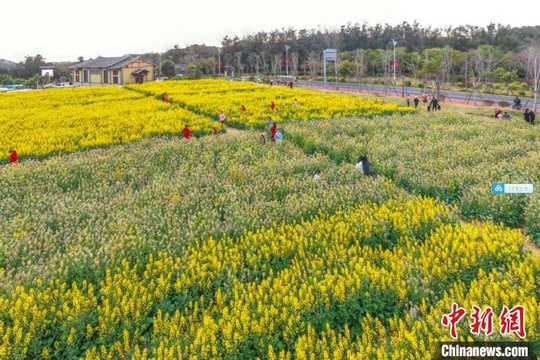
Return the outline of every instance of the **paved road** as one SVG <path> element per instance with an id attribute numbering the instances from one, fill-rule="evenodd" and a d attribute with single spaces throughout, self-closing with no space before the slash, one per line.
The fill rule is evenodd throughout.
<path id="1" fill-rule="evenodd" d="M 416 95 L 422 95 L 422 89 L 411 87 L 399 87 L 371 84 L 342 83 L 328 82 L 320 81 L 298 80 L 297 85 L 304 87 L 310 87 L 334 89 L 338 88 L 343 91 L 360 92 L 385 94 L 393 96 L 402 96 L 410 93 L 412 99 Z M 514 96 L 496 95 L 454 91 L 440 90 L 440 95 L 443 96 L 442 102 L 468 103 L 469 104 L 482 105 L 487 100 L 493 101 L 496 107 L 498 101 L 506 101 L 513 105 Z M 533 98 L 524 97 L 520 96 L 523 107 L 534 107 Z M 434 95 L 434 90 L 426 91 L 429 96 Z"/>

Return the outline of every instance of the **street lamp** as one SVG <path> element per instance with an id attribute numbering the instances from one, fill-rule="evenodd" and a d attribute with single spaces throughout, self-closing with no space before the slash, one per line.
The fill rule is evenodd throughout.
<path id="1" fill-rule="evenodd" d="M 286 74 L 288 77 L 288 66 L 289 62 L 288 57 L 288 51 L 290 47 L 289 45 L 285 45 L 286 53 L 285 66 L 286 64 Z"/>
<path id="2" fill-rule="evenodd" d="M 160 81 L 161 79 L 162 63 L 162 54 L 160 51 L 159 56 L 159 68 L 158 77 Z"/>
<path id="3" fill-rule="evenodd" d="M 221 63 L 220 58 L 221 48 L 218 47 L 218 75 L 221 76 Z"/>
<path id="4" fill-rule="evenodd" d="M 397 43 L 398 42 L 394 39 L 392 39 L 393 47 L 393 82 L 395 87 L 396 81 L 396 58 L 395 47 Z"/>

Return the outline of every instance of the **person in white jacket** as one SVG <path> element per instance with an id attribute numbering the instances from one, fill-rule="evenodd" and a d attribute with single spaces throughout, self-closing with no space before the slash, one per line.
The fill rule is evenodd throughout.
<path id="1" fill-rule="evenodd" d="M 361 156 L 360 156 L 356 165 L 356 168 L 362 173 L 367 176 L 371 176 L 371 164 L 368 159 L 367 156 L 363 155 Z"/>

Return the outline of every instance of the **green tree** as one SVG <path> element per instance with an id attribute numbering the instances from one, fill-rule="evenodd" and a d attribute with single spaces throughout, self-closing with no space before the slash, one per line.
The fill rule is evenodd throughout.
<path id="1" fill-rule="evenodd" d="M 68 81 L 70 77 L 70 71 L 68 66 L 64 65 L 56 65 L 54 71 L 54 75 L 53 80 L 56 81 Z"/>
<path id="2" fill-rule="evenodd" d="M 349 60 L 342 60 L 338 65 L 338 74 L 342 77 L 348 78 L 355 75 L 355 63 Z"/>
<path id="3" fill-rule="evenodd" d="M 22 62 L 17 65 L 12 71 L 11 74 L 15 77 L 21 78 L 28 79 L 40 73 L 40 66 L 45 65 L 45 58 L 38 54 L 34 57 L 30 56 L 27 56 L 24 63 Z"/>
<path id="4" fill-rule="evenodd" d="M 509 95 L 510 93 L 510 83 L 517 81 L 519 77 L 518 78 L 517 70 L 513 70 L 509 71 L 505 70 L 504 68 L 499 66 L 492 73 L 493 78 L 494 78 L 503 82 L 505 86 L 506 90 L 506 94 Z"/>
<path id="5" fill-rule="evenodd" d="M 185 74 L 186 78 L 193 79 L 198 79 L 202 77 L 202 73 L 201 69 L 197 66 L 198 65 L 193 63 L 187 65 Z"/>
<path id="6" fill-rule="evenodd" d="M 173 62 L 169 60 L 166 60 L 162 62 L 161 71 L 162 69 L 162 75 L 168 77 L 168 78 L 172 78 L 176 76 L 176 70 L 175 66 Z"/>
<path id="7" fill-rule="evenodd" d="M 0 73 L 0 85 L 5 85 L 13 83 L 14 80 L 11 75 L 10 76 L 7 72 L 5 73 Z"/>

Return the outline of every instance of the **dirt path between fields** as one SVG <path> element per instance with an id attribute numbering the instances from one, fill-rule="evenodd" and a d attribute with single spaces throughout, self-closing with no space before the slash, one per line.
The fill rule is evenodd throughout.
<path id="1" fill-rule="evenodd" d="M 534 255 L 532 256 L 540 257 L 540 250 L 535 244 L 531 242 L 527 242 L 524 246 L 525 249 L 529 251 Z"/>
<path id="2" fill-rule="evenodd" d="M 236 128 L 227 127 L 226 130 L 226 134 L 237 135 L 241 133 L 242 131 L 243 130 L 234 129 Z"/>

